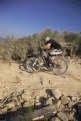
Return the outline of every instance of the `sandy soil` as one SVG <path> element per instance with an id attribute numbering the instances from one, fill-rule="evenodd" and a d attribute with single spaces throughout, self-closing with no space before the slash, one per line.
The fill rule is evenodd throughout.
<path id="1" fill-rule="evenodd" d="M 69 63 L 68 62 L 69 67 L 67 73 L 65 75 L 59 76 L 53 75 L 51 72 L 50 74 L 48 73 L 40 72 L 32 74 L 29 73 L 25 71 L 20 70 L 19 68 L 19 64 L 12 62 L 14 63 L 10 63 L 12 64 L 0 62 L 0 93 L 3 93 L 3 95 L 7 95 L 6 94 L 16 90 L 21 91 L 19 90 L 27 89 L 33 92 L 36 91 L 40 94 L 40 91 L 42 95 L 43 94 L 43 90 L 47 89 L 51 89 L 58 88 L 61 92 L 62 90 L 63 94 L 68 95 L 76 95 L 76 94 L 81 92 L 81 63 L 80 65 L 77 61 L 76 65 L 71 59 Z"/>

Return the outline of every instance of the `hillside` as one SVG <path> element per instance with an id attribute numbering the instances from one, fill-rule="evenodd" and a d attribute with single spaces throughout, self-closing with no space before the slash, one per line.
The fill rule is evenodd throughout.
<path id="1" fill-rule="evenodd" d="M 19 69 L 19 64 L 13 63 L 12 62 L 10 66 L 9 63 L 6 63 L 0 62 L 0 94 L 4 92 L 4 94 L 9 92 L 11 90 L 16 90 L 14 89 L 18 90 L 27 89 L 29 86 L 29 88 L 31 91 L 36 90 L 41 91 L 42 94 L 42 90 L 40 89 L 52 88 L 56 88 L 60 89 L 63 93 L 67 93 L 68 95 L 71 94 L 76 94 L 80 92 L 81 92 L 81 66 L 80 62 L 74 61 L 75 60 L 70 60 L 70 62 L 68 62 L 69 67 L 67 73 L 65 75 L 59 76 L 53 75 L 51 72 L 50 74 L 48 73 L 41 72 L 33 74 L 28 73 Z M 42 85 L 41 83 L 42 80 Z"/>

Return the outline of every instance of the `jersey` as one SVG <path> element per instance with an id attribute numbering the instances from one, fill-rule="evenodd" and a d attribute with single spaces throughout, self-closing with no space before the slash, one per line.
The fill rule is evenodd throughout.
<path id="1" fill-rule="evenodd" d="M 58 43 L 56 43 L 58 42 L 52 39 L 51 39 L 47 42 L 45 43 L 48 44 L 50 43 L 51 45 L 50 44 L 50 49 L 57 49 L 60 50 L 58 49 L 62 50 L 62 48 L 60 44 Z"/>

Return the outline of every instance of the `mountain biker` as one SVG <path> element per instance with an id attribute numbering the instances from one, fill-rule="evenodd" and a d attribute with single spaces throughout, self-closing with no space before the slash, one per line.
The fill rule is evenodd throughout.
<path id="1" fill-rule="evenodd" d="M 62 54 L 62 48 L 60 44 L 58 43 L 56 38 L 54 39 L 50 39 L 50 37 L 47 37 L 43 40 L 45 41 L 45 45 L 40 48 L 42 49 L 49 50 L 48 54 L 48 58 L 52 59 L 53 56 L 57 55 Z"/>

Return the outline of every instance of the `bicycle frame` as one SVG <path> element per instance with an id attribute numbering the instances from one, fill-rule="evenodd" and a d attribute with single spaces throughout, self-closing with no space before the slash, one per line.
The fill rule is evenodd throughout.
<path id="1" fill-rule="evenodd" d="M 59 56 L 55 57 L 56 58 L 52 60 L 46 56 L 44 56 L 43 51 L 40 51 L 40 53 L 36 55 L 34 55 L 27 60 L 25 62 L 25 67 L 27 71 L 31 73 L 36 72 L 43 71 L 41 70 L 46 71 L 51 71 L 55 74 L 57 75 L 61 75 L 65 73 L 66 72 L 68 67 L 67 63 L 64 59 L 60 58 L 57 57 Z"/>

